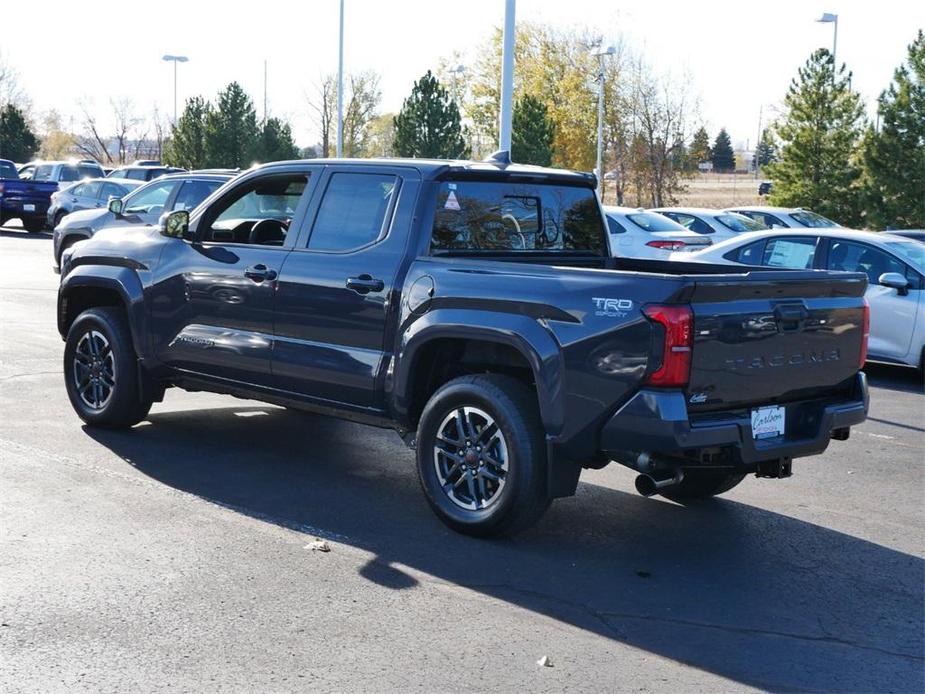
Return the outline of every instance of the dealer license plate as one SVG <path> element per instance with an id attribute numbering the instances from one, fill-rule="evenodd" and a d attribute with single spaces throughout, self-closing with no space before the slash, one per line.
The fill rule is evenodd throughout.
<path id="1" fill-rule="evenodd" d="M 34 212 L 35 210 L 35 205 L 33 204 L 24 204 L 22 209 L 26 212 Z"/>
<path id="2" fill-rule="evenodd" d="M 785 431 L 785 407 L 764 407 L 751 410 L 751 422 L 753 438 L 758 439 L 770 438 L 783 435 Z"/>

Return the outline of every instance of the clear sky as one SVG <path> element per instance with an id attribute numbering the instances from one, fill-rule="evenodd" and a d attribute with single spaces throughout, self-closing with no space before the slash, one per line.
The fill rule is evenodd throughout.
<path id="1" fill-rule="evenodd" d="M 96 0 L 92 2 L 7 0 L 3 5 L 0 56 L 17 70 L 37 114 L 53 107 L 65 115 L 78 114 L 77 101 L 91 100 L 105 113 L 109 97 L 131 97 L 140 111 L 157 106 L 167 115 L 173 111 L 173 71 L 160 57 L 165 53 L 189 55 L 190 62 L 179 66 L 180 109 L 185 97 L 202 94 L 210 98 L 225 84 L 236 79 L 249 91 L 262 114 L 263 62 L 267 60 L 269 113 L 291 119 L 298 144 L 308 145 L 318 140 L 305 100 L 324 73 L 336 71 L 338 0 L 233 2 Z M 853 84 L 871 104 L 888 82 L 919 27 L 925 28 L 925 2 L 894 0 L 719 0 L 702 3 L 678 0 L 517 0 L 517 17 L 565 26 L 588 26 L 610 36 L 621 36 L 659 70 L 690 75 L 704 121 L 713 136 L 721 125 L 728 128 L 735 143 L 756 139 L 760 106 L 779 105 L 792 77 L 814 48 L 832 45 L 832 25 L 813 22 L 825 11 L 839 14 L 837 58 L 854 72 Z M 396 111 L 417 77 L 455 50 L 470 55 L 503 20 L 504 0 L 346 0 L 345 71 L 373 69 L 382 74 L 383 111 Z"/>

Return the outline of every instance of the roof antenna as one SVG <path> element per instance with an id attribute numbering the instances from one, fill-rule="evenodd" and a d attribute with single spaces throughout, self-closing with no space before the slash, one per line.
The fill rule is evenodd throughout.
<path id="1" fill-rule="evenodd" d="M 509 150 L 498 150 L 482 161 L 485 163 L 495 164 L 500 168 L 504 168 L 512 163 L 510 152 Z"/>

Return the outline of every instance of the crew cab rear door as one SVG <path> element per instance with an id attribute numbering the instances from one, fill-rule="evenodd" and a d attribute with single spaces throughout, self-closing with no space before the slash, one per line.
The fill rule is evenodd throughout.
<path id="1" fill-rule="evenodd" d="M 397 310 L 398 294 L 396 279 L 406 263 L 408 235 L 420 182 L 419 171 L 407 166 L 327 166 L 298 238 L 280 273 L 275 306 L 275 339 L 272 368 L 275 387 L 320 402 L 329 402 L 362 410 L 380 410 L 382 406 L 382 379 L 389 356 L 383 348 L 394 322 L 388 319 Z"/>

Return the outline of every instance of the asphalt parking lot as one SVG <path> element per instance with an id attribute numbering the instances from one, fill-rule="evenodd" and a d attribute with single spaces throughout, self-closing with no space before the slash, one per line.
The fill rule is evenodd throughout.
<path id="1" fill-rule="evenodd" d="M 535 529 L 512 540 L 480 541 L 453 534 L 431 514 L 418 487 L 410 454 L 395 434 L 226 397 L 170 391 L 145 422 L 126 433 L 83 428 L 63 393 L 50 236 L 7 229 L 0 234 L 0 690 L 13 691 L 244 691 L 339 690 L 650 691 L 809 690 L 906 692 L 925 690 L 925 481 L 925 397 L 920 377 L 912 370 L 871 366 L 871 419 L 821 456 L 796 462 L 790 480 L 748 480 L 721 499 L 688 507 L 634 493 L 632 472 L 616 466 L 583 474 L 577 497 L 558 501 Z M 327 539 L 329 553 L 309 549 L 314 538 Z M 554 667 L 536 665 L 546 655 Z"/>

